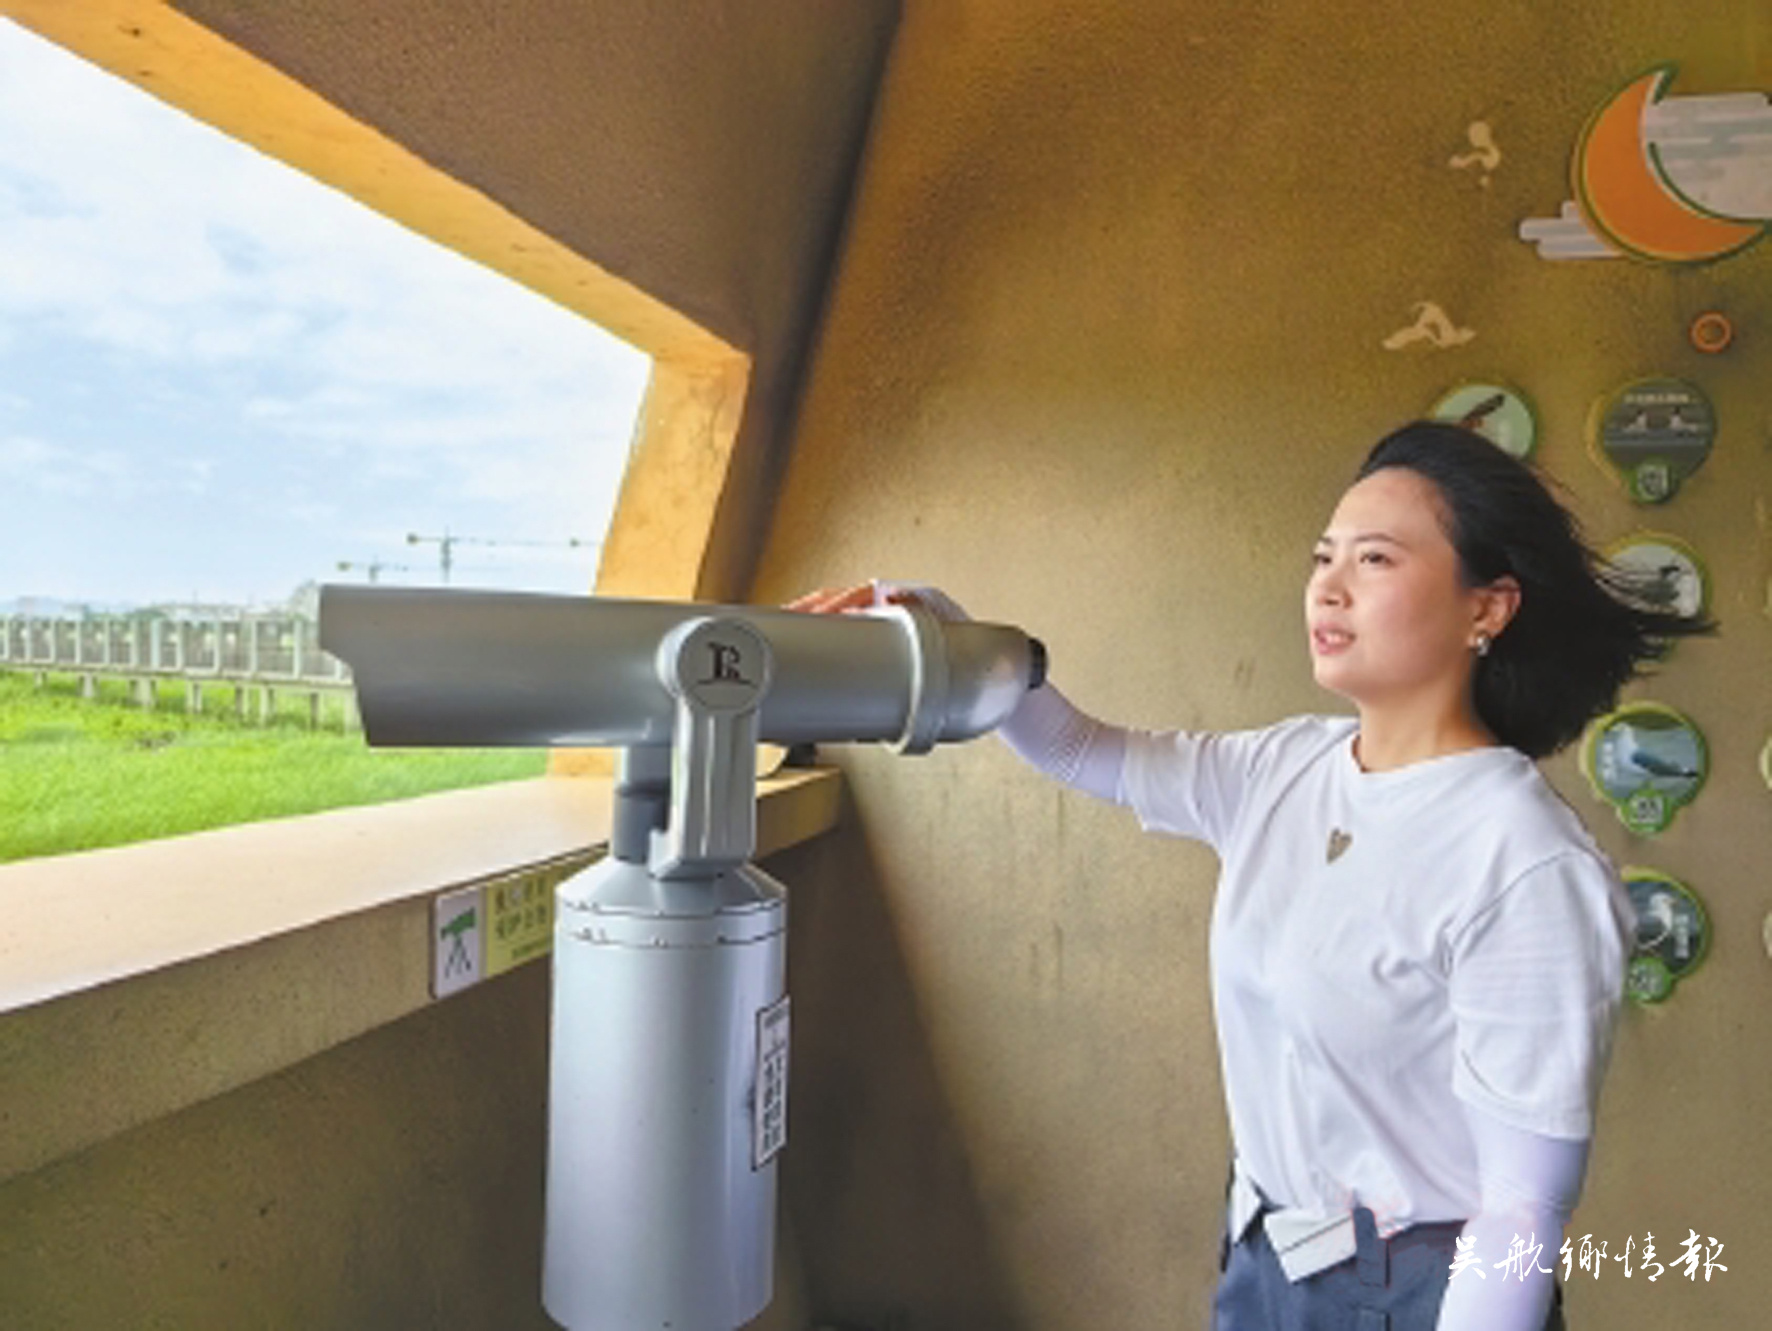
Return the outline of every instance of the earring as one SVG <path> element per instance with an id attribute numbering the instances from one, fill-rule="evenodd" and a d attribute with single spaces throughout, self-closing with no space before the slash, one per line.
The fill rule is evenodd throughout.
<path id="1" fill-rule="evenodd" d="M 1485 632 L 1478 632 L 1474 649 L 1479 657 L 1487 655 L 1490 649 L 1491 641 L 1490 635 Z"/>

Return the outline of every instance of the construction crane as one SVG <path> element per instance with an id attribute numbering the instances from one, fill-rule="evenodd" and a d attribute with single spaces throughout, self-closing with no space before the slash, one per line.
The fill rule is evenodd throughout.
<path id="1" fill-rule="evenodd" d="M 438 545 L 442 582 L 448 586 L 454 563 L 454 547 L 458 545 L 470 545 L 486 547 L 575 548 L 598 548 L 603 542 L 572 538 L 562 541 L 481 538 L 451 534 L 446 527 L 443 536 L 433 536 L 411 533 L 407 534 L 407 544 L 414 545 L 429 543 Z"/>
<path id="2" fill-rule="evenodd" d="M 402 572 L 413 571 L 411 567 L 378 559 L 366 561 L 338 561 L 336 565 L 338 572 L 348 572 L 359 569 L 365 571 L 368 583 L 372 585 L 378 583 L 380 573 L 384 570 L 392 570 Z"/>

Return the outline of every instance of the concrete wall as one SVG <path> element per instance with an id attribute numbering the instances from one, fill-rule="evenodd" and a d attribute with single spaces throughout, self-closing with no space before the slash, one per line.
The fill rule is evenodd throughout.
<path id="1" fill-rule="evenodd" d="M 1568 155 L 1585 117 L 1628 78 L 1661 58 L 1681 61 L 1676 93 L 1772 89 L 1772 12 L 1757 1 L 1345 6 L 1301 0 L 1205 0 L 1187 6 L 948 0 L 908 5 L 754 597 L 764 602 L 874 574 L 941 584 L 978 616 L 1026 625 L 1051 647 L 1054 679 L 1082 707 L 1121 724 L 1230 728 L 1343 705 L 1312 686 L 1300 614 L 1310 545 L 1366 447 L 1461 379 L 1497 376 L 1521 386 L 1540 409 L 1540 459 L 1601 543 L 1644 525 L 1688 536 L 1710 564 L 1724 637 L 1682 647 L 1656 683 L 1630 690 L 1686 709 L 1713 741 L 1712 782 L 1662 837 L 1632 839 L 1561 754 L 1546 769 L 1617 858 L 1673 872 L 1704 897 L 1717 929 L 1712 957 L 1662 1009 L 1627 1011 L 1603 1104 L 1588 1191 L 1572 1230 L 1619 1248 L 1653 1230 L 1664 1263 L 1692 1228 L 1727 1245 L 1713 1280 L 1575 1273 L 1567 1300 L 1573 1326 L 1726 1328 L 1764 1323 L 1771 1227 L 1772 973 L 1760 941 L 1772 816 L 1754 758 L 1772 728 L 1766 581 L 1772 570 L 1772 242 L 1710 267 L 1662 271 L 1622 261 L 1553 266 L 1515 238 L 1516 224 L 1568 198 Z M 797 1059 L 788 1183 L 816 1309 L 926 1330 L 1148 1328 L 1202 1325 L 1213 1280 L 1227 1146 L 1203 945 L 1216 865 L 1201 846 L 1140 834 L 1130 814 L 1060 790 L 991 740 L 909 761 L 876 750 L 836 751 L 852 796 L 840 834 L 790 854 Z M 1711 393 L 1723 426 L 1713 459 L 1666 509 L 1637 510 L 1582 445 L 1589 404 L 1629 378 L 1657 371 L 1690 376 Z M 1477 335 L 1459 348 L 1381 348 L 1429 299 Z M 1488 184 L 1448 165 L 1477 119 L 1491 123 L 1504 157 Z M 1735 318 L 1736 347 L 1713 358 L 1689 348 L 1686 322 L 1713 305 Z"/>
<path id="2" fill-rule="evenodd" d="M 376 1327 L 549 1328 L 539 1297 L 547 1050 L 547 969 L 529 966 L 263 1080 L 159 1120 L 0 1186 L 0 1324 L 22 1331 L 71 1331 L 75 1328 Z"/>

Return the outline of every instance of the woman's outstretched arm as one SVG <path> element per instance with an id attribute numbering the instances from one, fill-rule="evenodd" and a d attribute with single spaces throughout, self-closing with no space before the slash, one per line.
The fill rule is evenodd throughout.
<path id="1" fill-rule="evenodd" d="M 1126 751 L 1126 729 L 1106 724 L 1080 711 L 1049 682 L 1027 693 L 1012 714 L 999 727 L 997 733 L 1015 753 L 1037 769 L 1070 786 L 1117 805 L 1126 802 L 1120 786 Z"/>

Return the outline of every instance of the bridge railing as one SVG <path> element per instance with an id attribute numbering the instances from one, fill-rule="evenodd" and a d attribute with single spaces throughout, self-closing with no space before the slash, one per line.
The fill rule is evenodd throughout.
<path id="1" fill-rule="evenodd" d="M 232 685 L 236 712 L 248 715 L 247 695 L 257 693 L 257 715 L 262 722 L 277 714 L 276 696 L 287 691 L 306 696 L 310 724 L 319 725 L 321 694 L 343 694 L 348 725 L 355 708 L 349 667 L 319 647 L 314 620 L 291 615 L 245 615 L 202 619 L 136 615 L 0 616 L 0 670 L 32 671 L 42 680 L 50 672 L 80 676 L 83 696 L 96 696 L 99 677 L 125 678 L 142 707 L 155 707 L 158 681 L 177 680 L 186 683 L 188 709 L 203 710 L 205 685 Z"/>
<path id="2" fill-rule="evenodd" d="M 271 615 L 195 620 L 124 616 L 46 617 L 15 615 L 0 618 L 0 665 L 81 673 L 153 675 L 340 687 L 350 684 L 349 668 L 319 647 L 315 623 L 302 617 Z"/>

